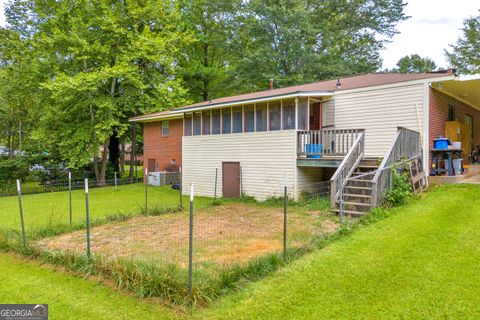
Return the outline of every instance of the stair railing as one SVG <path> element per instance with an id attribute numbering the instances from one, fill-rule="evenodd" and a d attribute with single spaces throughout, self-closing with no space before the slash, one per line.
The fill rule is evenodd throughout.
<path id="1" fill-rule="evenodd" d="M 334 209 L 337 199 L 339 199 L 344 187 L 344 181 L 351 176 L 360 162 L 364 158 L 364 153 L 365 137 L 364 130 L 362 130 L 358 133 L 357 137 L 346 155 L 330 180 L 331 186 L 331 205 Z"/>
<path id="2" fill-rule="evenodd" d="M 421 137 L 419 132 L 402 127 L 397 127 L 397 131 L 395 136 L 386 152 L 380 165 L 372 180 L 372 207 L 376 207 L 382 203 L 385 193 L 392 188 L 392 165 L 403 159 L 407 159 L 417 157 L 422 154 L 421 141 Z"/>

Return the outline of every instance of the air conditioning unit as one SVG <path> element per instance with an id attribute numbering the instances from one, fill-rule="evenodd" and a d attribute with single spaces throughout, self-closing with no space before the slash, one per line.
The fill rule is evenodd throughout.
<path id="1" fill-rule="evenodd" d="M 149 185 L 156 186 L 160 186 L 161 184 L 161 172 L 152 172 L 148 174 L 148 180 L 147 178 L 148 184 Z"/>

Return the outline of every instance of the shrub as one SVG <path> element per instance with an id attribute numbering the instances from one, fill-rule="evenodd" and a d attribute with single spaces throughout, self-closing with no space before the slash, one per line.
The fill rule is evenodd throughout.
<path id="1" fill-rule="evenodd" d="M 391 177 L 392 181 L 392 186 L 391 190 L 386 193 L 385 198 L 385 203 L 389 206 L 395 206 L 403 204 L 411 197 L 412 193 L 411 186 L 409 182 L 408 175 L 405 171 L 395 167 L 391 169 L 392 175 Z"/>

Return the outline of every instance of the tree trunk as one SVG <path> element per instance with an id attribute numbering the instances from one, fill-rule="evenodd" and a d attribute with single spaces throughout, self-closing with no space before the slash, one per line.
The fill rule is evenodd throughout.
<path id="1" fill-rule="evenodd" d="M 105 184 L 106 173 L 107 165 L 107 159 L 108 161 L 107 155 L 107 151 L 109 147 L 110 140 L 108 137 L 103 146 L 102 157 L 101 166 L 100 177 L 98 185 L 100 186 L 104 186 Z"/>
<path id="2" fill-rule="evenodd" d="M 132 143 L 131 147 L 130 160 L 130 164 L 129 179 L 132 180 L 133 180 L 134 176 L 134 172 L 136 159 L 136 130 L 137 124 L 138 123 L 134 122 L 132 124 L 132 132 L 131 143 Z"/>
<path id="3" fill-rule="evenodd" d="M 108 159 L 111 166 L 114 170 L 114 172 L 119 172 L 120 170 L 119 166 L 120 150 L 120 141 L 115 131 L 110 138 L 110 141 L 108 149 L 109 151 Z"/>
<path id="4" fill-rule="evenodd" d="M 121 143 L 121 147 L 119 163 L 120 165 L 120 171 L 122 175 L 125 174 L 125 143 Z"/>

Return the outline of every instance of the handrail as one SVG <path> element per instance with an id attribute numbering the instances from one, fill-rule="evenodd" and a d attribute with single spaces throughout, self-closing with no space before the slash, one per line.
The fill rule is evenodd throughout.
<path id="1" fill-rule="evenodd" d="M 384 192 L 391 188 L 391 174 L 390 176 L 391 165 L 399 161 L 403 158 L 409 158 L 416 157 L 422 154 L 422 151 L 420 139 L 420 133 L 416 131 L 402 127 L 397 127 L 397 131 L 391 144 L 387 150 L 379 167 L 372 180 L 372 206 L 375 207 L 379 205 L 383 198 Z"/>
<path id="2" fill-rule="evenodd" d="M 345 180 L 349 178 L 352 174 L 364 156 L 364 148 L 365 140 L 364 131 L 362 130 L 346 155 L 330 180 L 331 184 L 331 204 L 332 208 L 335 207 L 336 201 L 339 195 L 342 191 L 345 185 Z"/>
<path id="3" fill-rule="evenodd" d="M 353 144 L 353 143 L 360 133 L 364 131 L 363 129 L 323 129 L 321 130 L 301 130 L 297 131 L 297 156 L 317 157 L 326 156 L 345 156 L 348 152 Z"/>

